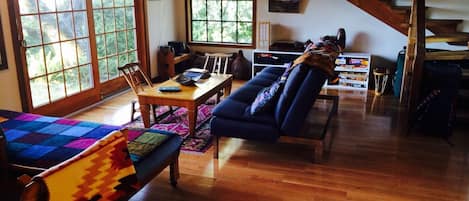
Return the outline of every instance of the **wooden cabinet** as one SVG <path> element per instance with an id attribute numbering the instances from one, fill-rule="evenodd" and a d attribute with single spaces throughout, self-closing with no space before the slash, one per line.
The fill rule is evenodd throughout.
<path id="1" fill-rule="evenodd" d="M 183 54 L 179 56 L 175 56 L 173 52 L 169 51 L 161 51 L 161 49 L 158 53 L 158 76 L 161 78 L 166 79 L 172 77 L 176 75 L 175 65 L 184 61 L 189 60 L 191 56 L 189 53 Z"/>

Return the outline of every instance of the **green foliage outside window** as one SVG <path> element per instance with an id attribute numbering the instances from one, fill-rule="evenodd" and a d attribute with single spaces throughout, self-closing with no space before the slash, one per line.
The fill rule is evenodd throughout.
<path id="1" fill-rule="evenodd" d="M 253 43 L 253 28 L 254 24 L 253 19 L 254 0 L 190 0 L 191 12 L 191 41 L 194 42 L 219 43 L 236 44 L 244 44 L 248 45 Z"/>
<path id="2" fill-rule="evenodd" d="M 33 107 L 44 105 L 94 87 L 93 76 L 92 72 L 90 35 L 94 35 L 96 39 L 97 56 L 100 81 L 104 82 L 119 76 L 118 67 L 137 60 L 136 31 L 134 0 L 92 0 L 95 35 L 90 33 L 87 13 L 86 0 L 18 0 L 24 44 L 26 51 L 26 59 Z"/>

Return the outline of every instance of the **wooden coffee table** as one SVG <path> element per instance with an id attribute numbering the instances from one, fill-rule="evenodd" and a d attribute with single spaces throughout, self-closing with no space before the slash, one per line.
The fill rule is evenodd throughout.
<path id="1" fill-rule="evenodd" d="M 184 107 L 188 109 L 188 118 L 190 135 L 194 135 L 195 131 L 197 116 L 197 107 L 207 101 L 211 97 L 218 94 L 223 88 L 225 96 L 229 95 L 231 91 L 232 81 L 233 77 L 229 74 L 212 74 L 210 78 L 203 80 L 199 80 L 196 84 L 196 86 L 184 86 L 171 79 L 159 84 L 155 84 L 153 88 L 147 88 L 138 94 L 138 99 L 140 106 L 141 114 L 144 125 L 146 128 L 150 128 L 150 105 L 163 105 Z M 157 89 L 162 86 L 180 86 L 181 90 L 180 92 L 161 92 Z"/>

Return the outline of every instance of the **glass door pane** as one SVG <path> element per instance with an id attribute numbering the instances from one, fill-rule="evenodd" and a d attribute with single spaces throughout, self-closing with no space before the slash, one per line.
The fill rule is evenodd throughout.
<path id="1" fill-rule="evenodd" d="M 94 87 L 91 60 L 90 44 L 88 26 L 88 20 L 86 8 L 86 0 L 19 0 L 21 31 L 23 38 L 23 45 L 25 49 L 27 69 L 31 94 L 32 104 L 33 108 L 49 104 Z"/>
<path id="2" fill-rule="evenodd" d="M 116 78 L 120 76 L 117 68 L 131 62 L 137 62 L 138 60 L 137 54 L 136 37 L 135 8 L 134 0 L 92 0 L 96 41 L 100 81 L 102 83 Z"/>

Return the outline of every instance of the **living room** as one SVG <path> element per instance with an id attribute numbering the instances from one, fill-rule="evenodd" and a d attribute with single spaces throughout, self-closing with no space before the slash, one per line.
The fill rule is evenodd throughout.
<path id="1" fill-rule="evenodd" d="M 467 127 L 460 120 L 454 125 L 449 144 L 445 139 L 416 132 L 405 132 L 407 121 L 405 108 L 392 93 L 389 80 L 387 92 L 381 96 L 375 95 L 372 85 L 367 91 L 326 89 L 322 92 L 339 98 L 338 114 L 333 116 L 327 130 L 333 136 L 332 145 L 327 149 L 322 162 L 311 163 L 315 147 L 296 140 L 289 142 L 268 143 L 229 137 L 221 137 L 218 147 L 218 158 L 213 157 L 215 150 L 214 144 L 208 145 L 199 152 L 182 151 L 179 155 L 179 178 L 176 187 L 169 185 L 167 179 L 172 173 L 168 167 L 134 195 L 130 200 L 468 200 L 469 173 Z M 395 68 L 398 54 L 407 43 L 407 36 L 347 1 L 302 0 L 297 13 L 269 12 L 269 0 L 256 0 L 255 5 L 255 23 L 268 21 L 271 26 L 271 41 L 319 41 L 321 36 L 336 34 L 338 28 L 344 28 L 347 35 L 344 52 L 358 52 L 372 55 L 370 70 L 379 67 Z M 137 9 L 145 9 L 147 32 L 142 43 L 147 49 L 143 69 L 150 78 L 157 78 L 162 75 L 158 71 L 158 51 L 170 41 L 187 41 L 188 28 L 186 14 L 186 1 L 156 0 L 135 3 Z M 6 53 L 7 69 L 0 71 L 0 93 L 5 94 L 0 103 L 0 109 L 20 112 L 35 111 L 42 115 L 57 114 L 53 106 L 50 113 L 44 109 L 34 110 L 34 100 L 25 98 L 24 78 L 18 69 L 18 64 L 10 20 L 13 15 L 10 1 L 1 1 L 0 6 Z M 91 93 L 98 98 L 90 98 L 85 110 L 80 110 L 76 106 L 66 117 L 76 120 L 121 126 L 129 122 L 132 101 L 138 97 L 130 90 L 114 92 Z M 216 45 L 202 45 L 189 42 L 191 52 L 210 52 L 235 53 L 241 49 L 245 57 L 252 62 L 252 56 L 256 47 L 241 46 L 231 47 Z M 332 101 L 318 99 L 312 110 L 326 115 Z M 245 85 L 246 81 L 233 80 L 232 94 Z M 447 44 L 439 44 L 430 48 L 444 48 Z M 87 102 L 85 97 L 76 102 Z M 141 34 L 137 26 L 137 37 Z M 140 17 L 137 10 L 134 17 Z M 123 78 L 123 85 L 128 88 Z"/>

